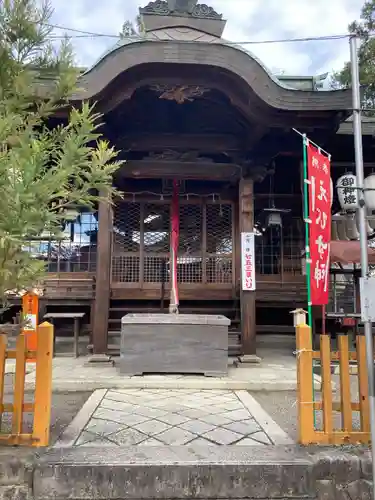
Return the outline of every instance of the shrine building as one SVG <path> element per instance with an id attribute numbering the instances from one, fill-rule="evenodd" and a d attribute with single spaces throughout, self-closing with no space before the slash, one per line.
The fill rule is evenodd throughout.
<path id="1" fill-rule="evenodd" d="M 122 198 L 100 203 L 95 213 L 78 213 L 66 226 L 67 241 L 50 242 L 39 249 L 39 258 L 45 259 L 48 271 L 42 303 L 43 312 L 77 308 L 86 312 L 89 350 L 96 354 L 108 354 L 117 351 L 123 315 L 138 312 L 168 312 L 171 298 L 171 272 L 170 241 L 174 195 L 178 197 L 179 236 L 176 262 L 179 312 L 196 314 L 222 314 L 230 318 L 229 355 L 256 355 L 257 333 L 293 334 L 293 320 L 289 312 L 298 307 L 306 307 L 306 278 L 304 274 L 304 248 L 302 140 L 295 128 L 331 153 L 333 182 L 344 173 L 354 170 L 353 128 L 351 121 L 351 90 L 321 90 L 315 77 L 275 76 L 248 50 L 222 38 L 226 20 L 212 8 L 195 0 L 157 0 L 140 9 L 144 33 L 121 40 L 80 77 L 77 93 L 71 97 L 71 105 L 78 106 L 82 100 L 97 103 L 97 111 L 103 114 L 102 134 L 119 152 L 119 158 L 126 161 L 113 177 L 113 183 L 122 194 Z M 241 233 L 254 233 L 254 289 L 244 291 Z M 374 123 L 370 120 L 362 127 L 366 172 L 373 169 Z M 65 121 L 68 114 L 60 113 L 56 120 Z M 335 196 L 333 211 L 339 209 Z"/>

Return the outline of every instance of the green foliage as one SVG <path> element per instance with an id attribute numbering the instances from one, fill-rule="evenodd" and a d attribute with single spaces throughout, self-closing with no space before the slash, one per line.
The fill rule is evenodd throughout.
<path id="1" fill-rule="evenodd" d="M 375 0 L 370 0 L 365 2 L 361 12 L 360 22 L 353 22 L 349 27 L 349 32 L 357 35 L 361 38 L 361 43 L 359 51 L 360 82 L 363 87 L 364 93 L 364 106 L 367 110 L 371 110 L 375 109 L 375 38 L 373 38 L 375 25 Z M 333 86 L 336 88 L 349 88 L 351 85 L 351 65 L 348 61 L 342 70 L 334 74 L 333 79 Z"/>
<path id="2" fill-rule="evenodd" d="M 67 121 L 60 124 L 55 115 L 67 102 L 68 97 L 75 91 L 78 73 L 74 65 L 72 52 L 68 41 L 64 40 L 59 48 L 55 49 L 48 40 L 51 31 L 50 22 L 52 10 L 48 0 L 41 6 L 39 0 L 0 0 L 0 302 L 4 303 L 7 291 L 24 289 L 35 286 L 44 273 L 44 263 L 34 259 L 26 249 L 27 242 L 34 239 L 38 240 L 46 232 L 55 235 L 60 232 L 64 222 L 64 211 L 71 206 L 95 207 L 99 200 L 99 191 L 112 195 L 112 175 L 122 163 L 115 160 L 117 153 L 101 136 L 99 116 L 87 102 L 78 109 L 72 109 Z"/>

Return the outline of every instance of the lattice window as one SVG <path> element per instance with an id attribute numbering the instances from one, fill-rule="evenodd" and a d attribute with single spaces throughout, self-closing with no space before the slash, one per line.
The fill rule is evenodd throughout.
<path id="1" fill-rule="evenodd" d="M 114 209 L 114 226 L 112 272 L 113 282 L 134 283 L 161 283 L 170 281 L 170 202 L 164 203 L 122 203 Z M 185 202 L 180 204 L 180 233 L 177 268 L 178 283 L 231 283 L 233 271 L 232 204 L 208 204 L 205 209 L 202 204 L 189 204 Z M 206 250 L 203 246 L 206 241 Z"/>
<path id="2" fill-rule="evenodd" d="M 206 277 L 208 283 L 231 283 L 233 270 L 233 210 L 232 205 L 226 204 L 208 204 L 207 208 L 206 224 L 207 232 L 206 265 Z"/>
<path id="3" fill-rule="evenodd" d="M 202 205 L 181 205 L 179 210 L 180 216 L 180 232 L 178 256 L 177 275 L 178 282 L 183 283 L 202 283 L 202 229 L 203 225 L 202 216 Z"/>
<path id="4" fill-rule="evenodd" d="M 112 280 L 116 282 L 138 283 L 140 279 L 140 254 L 141 232 L 141 207 L 139 203 L 125 202 L 121 202 L 114 207 L 113 219 Z"/>
<path id="5" fill-rule="evenodd" d="M 66 223 L 61 236 L 58 240 L 54 240 L 46 238 L 41 240 L 28 242 L 23 248 L 32 254 L 36 259 L 45 261 L 47 272 L 96 272 L 97 236 L 98 225 L 97 218 L 97 214 L 93 213 L 82 212 L 75 221 Z"/>
<path id="6" fill-rule="evenodd" d="M 327 312 L 336 313 L 342 313 L 349 314 L 358 312 L 358 306 L 357 301 L 358 299 L 354 276 L 350 274 L 345 274 L 338 272 L 332 272 L 329 277 L 330 282 L 329 289 L 330 295 L 329 302 L 327 306 Z M 334 263 L 331 267 L 338 268 Z M 347 268 L 352 268 L 348 264 Z"/>
<path id="7" fill-rule="evenodd" d="M 168 273 L 169 261 L 170 233 L 170 204 L 148 203 L 144 204 L 143 219 L 143 234 L 144 256 L 144 282 L 149 283 L 160 283 L 169 281 L 169 271 Z"/>
<path id="8" fill-rule="evenodd" d="M 302 268 L 302 254 L 304 246 L 303 233 L 303 222 L 301 218 L 291 218 L 283 217 L 283 227 L 269 227 L 260 235 L 256 237 L 255 243 L 256 268 L 258 273 L 266 275 L 279 275 L 281 272 L 293 274 L 301 274 Z"/>

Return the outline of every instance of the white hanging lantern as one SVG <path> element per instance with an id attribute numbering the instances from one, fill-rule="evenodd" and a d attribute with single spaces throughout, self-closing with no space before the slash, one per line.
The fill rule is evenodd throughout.
<path id="1" fill-rule="evenodd" d="M 348 241 L 348 238 L 346 230 L 346 222 L 344 218 L 340 218 L 340 219 L 336 221 L 336 228 L 337 230 L 338 240 L 344 241 Z"/>
<path id="2" fill-rule="evenodd" d="M 372 230 L 372 234 L 375 230 L 375 215 L 373 215 L 373 210 L 368 210 L 367 212 L 368 220 L 368 224 Z"/>
<path id="3" fill-rule="evenodd" d="M 370 221 L 366 220 L 365 224 L 366 228 L 367 236 L 373 235 L 374 231 L 370 223 Z M 359 219 L 359 215 L 357 211 L 356 218 L 356 222 L 358 233 L 358 240 L 359 238 L 360 224 Z"/>
<path id="4" fill-rule="evenodd" d="M 369 211 L 374 211 L 375 209 L 375 175 L 374 173 L 365 178 L 364 183 L 364 197 L 366 206 Z"/>
<path id="5" fill-rule="evenodd" d="M 351 240 L 358 240 L 360 235 L 359 232 L 357 225 L 357 220 L 358 218 L 355 213 L 351 213 L 346 215 L 345 219 L 346 233 L 348 239 Z"/>
<path id="6" fill-rule="evenodd" d="M 335 241 L 340 239 L 339 238 L 337 228 L 337 221 L 333 220 L 332 219 L 331 228 L 331 240 Z"/>
<path id="7" fill-rule="evenodd" d="M 339 202 L 341 207 L 343 211 L 349 211 L 347 212 L 355 211 L 358 207 L 358 197 L 357 180 L 355 174 L 347 173 L 339 178 L 336 185 Z"/>

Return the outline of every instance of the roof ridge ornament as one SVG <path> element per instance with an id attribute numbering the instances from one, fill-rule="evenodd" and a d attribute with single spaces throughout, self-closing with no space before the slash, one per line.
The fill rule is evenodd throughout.
<path id="1" fill-rule="evenodd" d="M 206 4 L 197 4 L 198 0 L 156 0 L 150 2 L 148 5 L 140 9 L 140 14 L 151 14 L 165 16 L 171 15 L 184 16 L 198 18 L 222 20 L 223 16 L 219 14 L 211 7 Z"/>

